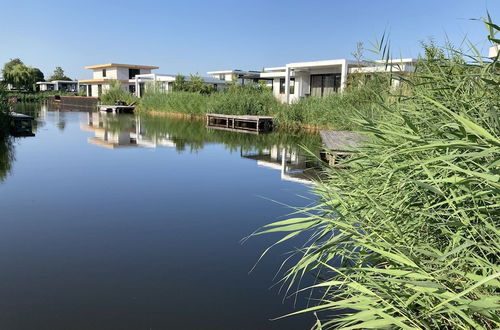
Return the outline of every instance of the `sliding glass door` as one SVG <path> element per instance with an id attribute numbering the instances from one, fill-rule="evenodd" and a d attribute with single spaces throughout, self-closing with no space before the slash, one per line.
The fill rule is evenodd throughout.
<path id="1" fill-rule="evenodd" d="M 312 96 L 323 96 L 330 95 L 337 92 L 340 88 L 341 80 L 341 74 L 330 74 L 310 75 L 310 87 L 311 89 L 310 94 Z"/>

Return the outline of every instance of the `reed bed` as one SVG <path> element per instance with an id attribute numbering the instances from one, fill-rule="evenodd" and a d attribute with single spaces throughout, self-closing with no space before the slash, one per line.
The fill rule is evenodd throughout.
<path id="1" fill-rule="evenodd" d="M 393 95 L 385 101 L 377 103 L 381 116 L 356 116 L 357 129 L 368 139 L 345 164 L 349 169 L 325 168 L 326 180 L 319 182 L 315 192 L 320 202 L 304 209 L 298 209 L 286 220 L 267 225 L 254 234 L 282 233 L 282 237 L 276 244 L 301 236 L 308 242 L 293 254 L 299 261 L 282 264 L 285 270 L 281 283 L 288 291 L 313 290 L 312 296 L 317 298 L 306 309 L 290 314 L 314 313 L 318 319 L 313 329 L 364 329 L 368 328 L 413 329 L 492 329 L 500 327 L 500 268 L 499 264 L 500 248 L 499 224 L 500 206 L 500 127 L 498 119 L 500 107 L 500 74 L 498 58 L 491 61 L 481 58 L 471 45 L 471 51 L 464 53 L 448 46 L 443 48 L 431 46 L 425 48 L 427 56 L 419 62 L 415 75 L 400 78 L 411 91 L 408 95 Z M 498 45 L 499 40 L 494 38 L 499 26 L 487 21 L 490 31 L 490 40 Z M 315 284 L 307 288 L 300 287 L 304 276 L 311 276 Z"/>

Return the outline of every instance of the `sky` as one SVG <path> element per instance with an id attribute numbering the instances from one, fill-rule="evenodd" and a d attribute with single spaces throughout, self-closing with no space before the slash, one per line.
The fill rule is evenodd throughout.
<path id="1" fill-rule="evenodd" d="M 386 32 L 389 36 L 393 57 L 417 57 L 421 52 L 420 42 L 432 38 L 440 45 L 447 39 L 459 45 L 466 37 L 486 55 L 488 46 L 484 24 L 473 19 L 484 17 L 488 11 L 496 23 L 500 22 L 500 0 L 421 0 L 417 1 L 393 0 L 372 1 L 266 0 L 184 0 L 176 1 L 120 0 L 50 1 L 0 0 L 0 65 L 18 56 L 28 65 L 40 68 L 48 78 L 56 66 L 61 66 L 69 77 L 76 79 L 91 78 L 91 72 L 84 66 L 111 62 L 160 66 L 156 73 L 187 74 L 195 72 L 205 76 L 207 71 L 228 69 L 259 70 L 265 67 L 281 66 L 291 62 L 346 58 L 351 59 L 357 42 L 363 42 L 366 49 Z M 374 57 L 369 51 L 364 51 L 365 58 Z"/>

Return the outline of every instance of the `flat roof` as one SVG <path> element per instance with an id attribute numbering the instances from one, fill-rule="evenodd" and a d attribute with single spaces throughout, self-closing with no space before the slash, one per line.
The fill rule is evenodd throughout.
<path id="1" fill-rule="evenodd" d="M 227 74 L 231 73 L 248 74 L 256 74 L 260 73 L 260 71 L 252 70 L 247 71 L 245 70 L 234 69 L 232 70 L 226 70 L 210 71 L 206 73 L 211 75 L 218 74 Z"/>
<path id="2" fill-rule="evenodd" d="M 104 68 L 117 67 L 124 68 L 143 69 L 151 69 L 151 70 L 160 68 L 158 66 L 138 65 L 134 64 L 130 64 L 112 63 L 108 63 L 104 64 L 100 64 L 96 65 L 86 66 L 85 69 L 97 69 Z"/>
<path id="3" fill-rule="evenodd" d="M 64 83 L 78 83 L 78 81 L 74 81 L 60 80 L 53 80 L 55 81 L 36 82 L 36 84 L 47 84 Z"/>
<path id="4" fill-rule="evenodd" d="M 122 83 L 129 83 L 129 80 L 125 80 L 107 79 L 83 79 L 85 80 L 80 80 L 77 82 L 82 83 L 90 84 L 95 83 L 109 83 L 113 81 L 118 81 Z"/>

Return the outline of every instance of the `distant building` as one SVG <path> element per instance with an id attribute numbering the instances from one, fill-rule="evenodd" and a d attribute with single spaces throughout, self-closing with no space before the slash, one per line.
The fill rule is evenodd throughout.
<path id="1" fill-rule="evenodd" d="M 135 78 L 129 81 L 135 85 L 134 91 L 137 97 L 142 97 L 147 89 L 153 86 L 158 90 L 165 92 L 171 92 L 173 89 L 173 84 L 175 81 L 177 75 L 169 74 L 141 74 L 135 76 Z M 201 77 L 205 84 L 213 86 L 216 90 L 220 90 L 226 88 L 227 81 L 222 80 L 212 77 Z M 184 76 L 185 81 L 190 81 L 190 76 Z"/>
<path id="2" fill-rule="evenodd" d="M 97 97 L 101 96 L 103 92 L 109 89 L 110 85 L 110 81 L 120 81 L 123 90 L 134 93 L 136 87 L 134 79 L 136 75 L 146 74 L 150 74 L 152 70 L 158 69 L 158 66 L 153 66 L 129 64 L 108 63 L 105 64 L 96 65 L 84 67 L 93 71 L 92 79 L 80 80 L 79 83 L 87 85 L 86 91 L 86 95 Z"/>
<path id="3" fill-rule="evenodd" d="M 245 85 L 245 83 L 254 83 L 260 79 L 260 71 L 245 71 L 237 69 L 232 70 L 228 70 L 212 71 L 206 73 L 214 78 L 228 82 L 234 82 L 239 83 Z"/>
<path id="4" fill-rule="evenodd" d="M 37 86 L 40 91 L 55 91 L 74 92 L 78 92 L 79 86 L 79 85 L 78 81 L 73 81 L 53 80 L 55 81 L 45 82 L 37 82 L 36 84 Z"/>

